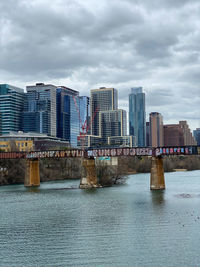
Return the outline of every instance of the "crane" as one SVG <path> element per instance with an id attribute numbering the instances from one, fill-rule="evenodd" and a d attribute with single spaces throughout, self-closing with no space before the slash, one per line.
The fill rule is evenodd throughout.
<path id="1" fill-rule="evenodd" d="M 76 110 L 78 114 L 80 126 L 80 130 L 78 138 L 78 140 L 81 140 L 81 148 L 84 153 L 82 154 L 85 154 L 85 138 L 94 120 L 99 108 L 97 105 L 97 109 L 96 107 L 95 111 L 89 123 L 88 122 L 87 117 L 84 123 L 82 125 L 82 122 L 80 112 L 75 96 L 73 96 L 73 100 L 76 108 Z"/>

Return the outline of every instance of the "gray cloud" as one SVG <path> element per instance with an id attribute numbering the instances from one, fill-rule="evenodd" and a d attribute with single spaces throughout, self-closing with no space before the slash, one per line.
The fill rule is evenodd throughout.
<path id="1" fill-rule="evenodd" d="M 28 84 L 40 81 L 66 85 L 78 90 L 83 94 L 89 95 L 89 89 L 102 86 L 113 86 L 119 90 L 120 107 L 127 109 L 128 105 L 128 96 L 131 87 L 139 85 L 145 88 L 147 103 L 147 118 L 149 112 L 154 111 L 162 112 L 165 123 L 172 121 L 176 122 L 181 119 L 187 119 L 193 128 L 199 126 L 200 116 L 199 85 L 200 81 L 199 70 L 200 64 L 199 55 L 200 33 L 199 28 L 200 20 L 199 16 L 200 4 L 198 0 L 152 0 L 136 1 L 103 0 L 98 2 L 91 0 L 56 0 L 52 1 L 42 0 L 8 0 L 0 2 L 0 82 L 14 84 L 24 87 Z"/>

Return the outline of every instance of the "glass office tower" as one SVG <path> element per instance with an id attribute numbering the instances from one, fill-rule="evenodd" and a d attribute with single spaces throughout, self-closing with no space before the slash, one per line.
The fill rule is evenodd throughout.
<path id="1" fill-rule="evenodd" d="M 131 94 L 129 94 L 129 134 L 132 135 L 136 137 L 136 142 L 138 147 L 145 147 L 146 143 L 146 127 L 145 108 L 145 93 L 142 92 L 142 87 L 131 88 Z"/>
<path id="2" fill-rule="evenodd" d="M 80 123 L 81 121 L 80 127 L 80 131 L 81 131 L 85 134 L 90 134 L 90 103 L 89 97 L 85 96 L 81 96 L 80 98 L 79 96 L 80 113 Z"/>
<path id="3" fill-rule="evenodd" d="M 118 136 L 126 136 L 127 132 L 126 133 L 127 125 L 126 127 L 127 122 L 126 115 L 126 111 L 121 109 L 119 109 L 117 110 L 101 111 L 100 114 L 100 133 L 102 137 L 104 143 L 107 143 L 108 139 L 108 137 Z"/>
<path id="4" fill-rule="evenodd" d="M 79 131 L 79 119 L 77 111 L 78 107 L 79 109 L 79 104 L 77 100 L 79 95 L 79 92 L 64 86 L 62 86 L 57 88 L 57 97 L 56 95 L 57 103 L 57 137 L 64 139 L 74 144 L 71 145 L 76 145 L 76 141 L 75 143 L 71 140 L 74 140 L 73 135 L 77 135 Z M 76 106 L 74 102 L 74 100 L 76 102 Z"/>
<path id="5" fill-rule="evenodd" d="M 115 110 L 118 108 L 118 97 L 117 90 L 113 88 L 108 88 L 102 87 L 99 89 L 95 89 L 91 90 L 91 95 L 90 99 L 91 103 L 91 117 L 93 121 L 92 122 L 92 134 L 98 136 L 102 135 L 101 134 L 99 131 L 99 127 L 100 127 L 99 123 L 99 119 L 100 111 Z"/>
<path id="6" fill-rule="evenodd" d="M 83 96 L 79 97 L 79 92 L 77 91 L 64 86 L 62 86 L 57 88 L 57 137 L 64 139 L 70 142 L 70 144 L 74 147 L 78 146 L 77 145 L 77 136 L 79 136 L 81 129 L 82 131 L 81 127 L 85 124 L 85 129 L 84 134 L 89 121 L 89 98 L 85 96 Z"/>
<path id="7" fill-rule="evenodd" d="M 46 85 L 42 83 L 38 83 L 34 86 L 27 86 L 26 88 L 27 92 L 25 96 L 23 119 L 23 132 L 33 132 L 44 133 L 52 136 L 56 136 L 56 86 L 49 84 Z"/>
<path id="8" fill-rule="evenodd" d="M 22 130 L 22 120 L 24 97 L 24 90 L 8 84 L 0 84 L 0 134 L 7 134 L 11 131 L 17 131 Z"/>

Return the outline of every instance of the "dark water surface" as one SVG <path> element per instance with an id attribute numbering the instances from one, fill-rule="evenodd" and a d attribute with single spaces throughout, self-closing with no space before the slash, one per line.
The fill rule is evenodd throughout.
<path id="1" fill-rule="evenodd" d="M 29 266 L 128 266 L 200 266 L 200 171 L 187 172 L 165 173 L 166 190 L 161 192 L 153 192 L 149 190 L 149 174 L 131 175 L 126 185 L 108 188 L 93 190 L 65 189 L 71 187 L 78 187 L 79 181 L 71 181 L 44 183 L 37 189 L 28 190 L 21 185 L 0 187 L 0 266 L 6 267 Z"/>

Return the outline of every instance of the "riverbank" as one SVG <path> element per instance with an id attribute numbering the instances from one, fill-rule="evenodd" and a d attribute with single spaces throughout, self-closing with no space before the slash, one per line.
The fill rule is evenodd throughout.
<path id="1" fill-rule="evenodd" d="M 109 185 L 116 183 L 121 180 L 127 175 L 139 173 L 149 173 L 151 169 L 151 158 L 145 157 L 119 157 L 118 160 L 118 166 L 106 166 L 103 164 L 97 167 L 98 178 L 102 178 L 102 183 Z M 45 182 L 49 181 L 71 179 L 80 179 L 82 174 L 83 170 L 80 158 L 64 158 L 60 159 L 40 159 L 40 178 L 41 182 Z M 0 185 L 19 184 L 24 182 L 25 171 L 26 165 L 26 161 L 17 159 L 18 160 L 0 160 Z M 200 170 L 200 156 L 184 156 L 172 156 L 164 157 L 164 172 L 172 172 L 176 170 Z"/>

